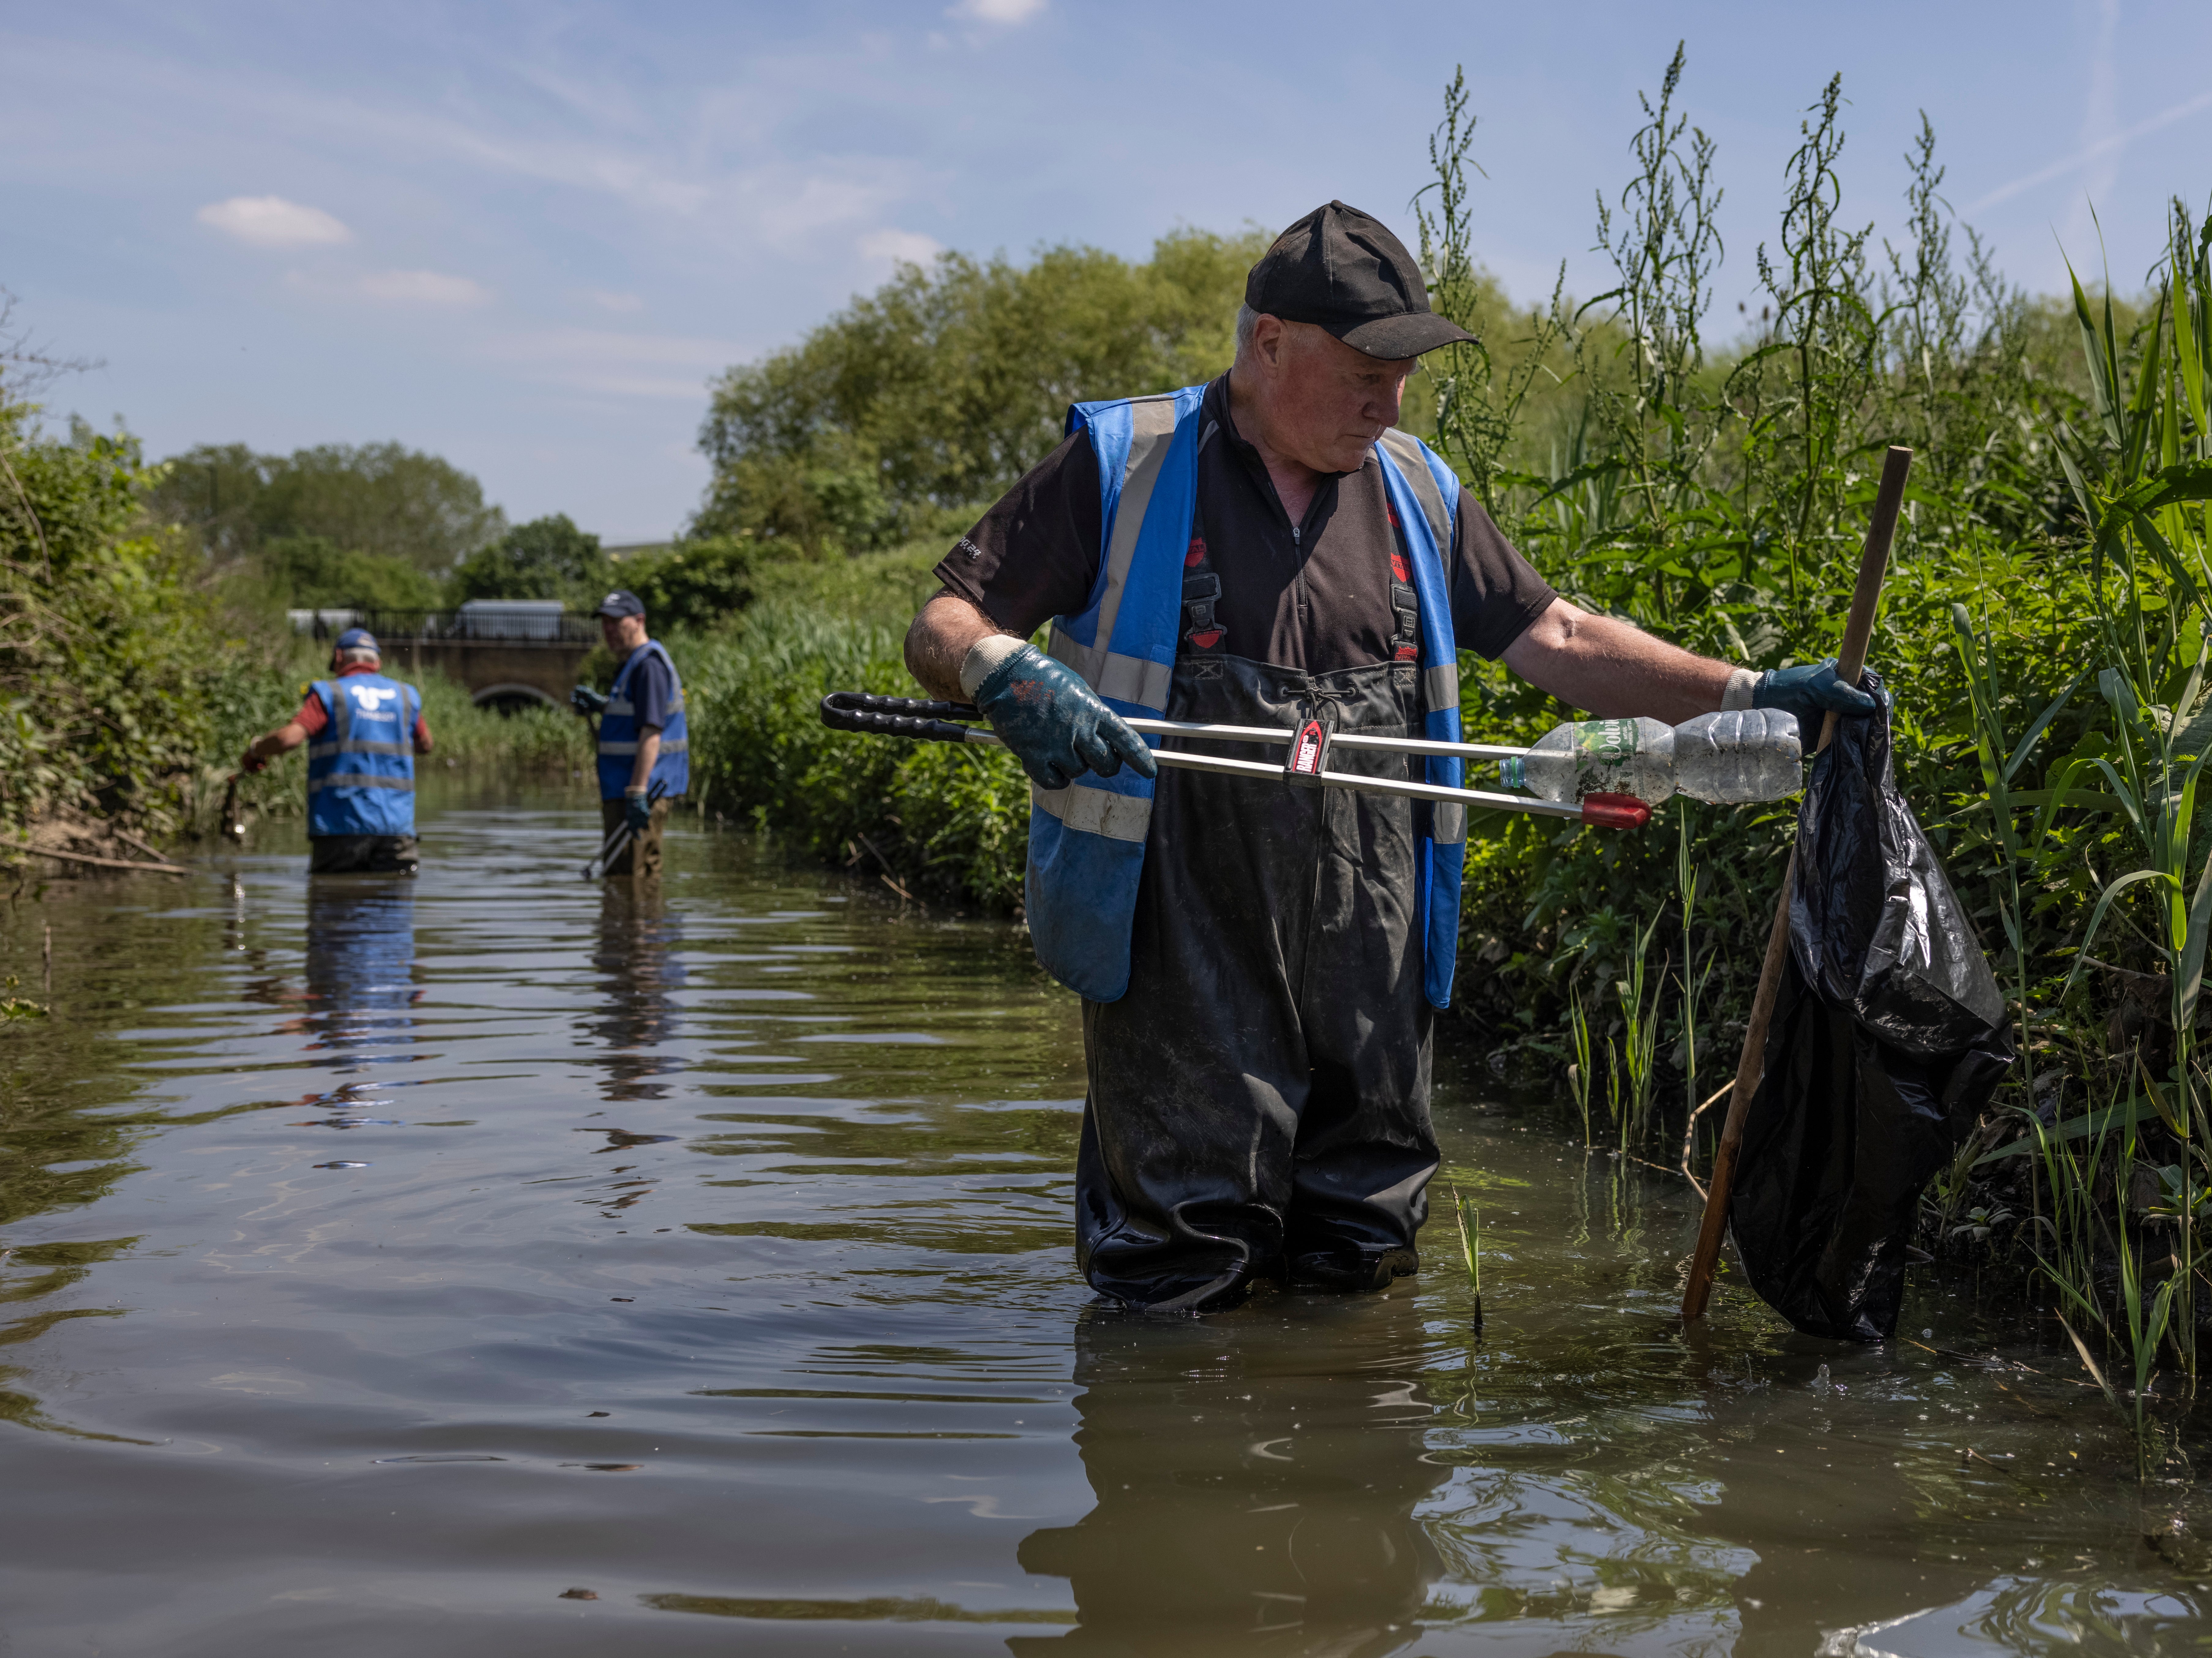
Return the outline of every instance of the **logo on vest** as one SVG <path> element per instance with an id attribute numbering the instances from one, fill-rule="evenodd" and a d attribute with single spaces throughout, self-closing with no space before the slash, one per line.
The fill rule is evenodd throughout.
<path id="1" fill-rule="evenodd" d="M 347 689 L 357 708 L 365 714 L 378 715 L 382 710 L 383 704 L 387 698 L 396 703 L 399 694 L 398 690 L 362 686 L 351 686 Z"/>

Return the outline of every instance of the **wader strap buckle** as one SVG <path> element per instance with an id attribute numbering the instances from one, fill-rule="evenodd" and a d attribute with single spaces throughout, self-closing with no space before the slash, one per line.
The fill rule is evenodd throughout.
<path id="1" fill-rule="evenodd" d="M 1194 533 L 1186 558 L 1182 598 L 1184 624 L 1183 640 L 1194 652 L 1213 652 L 1220 650 L 1226 632 L 1216 620 L 1215 609 L 1222 592 L 1220 579 L 1209 565 L 1204 536 Z"/>

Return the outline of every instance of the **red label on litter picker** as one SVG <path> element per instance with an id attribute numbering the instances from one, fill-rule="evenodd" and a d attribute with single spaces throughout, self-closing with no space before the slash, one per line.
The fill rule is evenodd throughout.
<path id="1" fill-rule="evenodd" d="M 1305 720 L 1295 730 L 1285 769 L 1285 781 L 1318 786 L 1324 769 L 1328 737 L 1328 729 L 1318 718 Z"/>

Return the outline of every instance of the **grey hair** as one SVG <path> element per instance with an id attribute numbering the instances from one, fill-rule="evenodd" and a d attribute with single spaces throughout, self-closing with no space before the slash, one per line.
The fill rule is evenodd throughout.
<path id="1" fill-rule="evenodd" d="M 349 665 L 357 663 L 380 663 L 380 652 L 375 649 L 362 647 L 354 647 L 337 653 L 342 661 Z"/>
<path id="2" fill-rule="evenodd" d="M 1240 304 L 1235 323 L 1236 357 L 1241 361 L 1248 355 L 1253 344 L 1260 314 L 1248 304 Z"/>

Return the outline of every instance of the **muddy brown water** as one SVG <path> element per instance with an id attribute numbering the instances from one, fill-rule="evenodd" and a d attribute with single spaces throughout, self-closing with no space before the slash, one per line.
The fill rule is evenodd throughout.
<path id="1" fill-rule="evenodd" d="M 1095 1306 L 1072 1266 L 1069 1198 L 1082 1090 L 1077 1012 L 1006 924 L 928 914 L 742 836 L 678 825 L 658 891 L 584 883 L 597 813 L 574 795 L 501 801 L 452 790 L 428 806 L 420 879 L 306 881 L 297 829 L 274 826 L 239 856 L 204 853 L 188 883 L 51 881 L 0 907 L 2 969 L 57 1012 L 0 1034 L 0 1654 L 21 1655 L 987 1654 L 1152 1655 L 1965 1654 L 2200 1651 L 2212 1638 L 2194 1486 L 2136 1484 L 2130 1436 L 2060 1355 L 1996 1329 L 1966 1283 L 1917 1284 L 1903 1341 L 1867 1351 L 1796 1338 L 1734 1288 L 1698 1333 L 1671 1317 L 1695 1212 L 1680 1179 L 1583 1150 L 1552 1104 L 1498 1100 L 1477 1054 L 1444 1044 L 1436 1102 L 1447 1183 L 1481 1200 L 1487 1326 L 1476 1339 L 1455 1239 L 1431 1224 L 1420 1277 L 1366 1299 L 1278 1293 L 1206 1321 L 1138 1318 Z"/>

